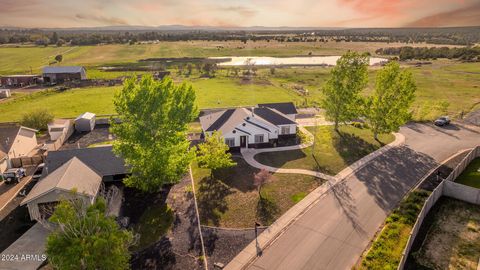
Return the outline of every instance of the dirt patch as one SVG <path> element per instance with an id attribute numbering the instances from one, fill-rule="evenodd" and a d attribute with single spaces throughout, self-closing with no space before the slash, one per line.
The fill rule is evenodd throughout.
<path id="1" fill-rule="evenodd" d="M 413 254 L 417 267 L 425 267 L 429 269 L 469 269 L 476 270 L 480 255 L 480 209 L 478 206 L 448 198 L 442 198 L 432 214 L 432 222 L 421 248 Z"/>

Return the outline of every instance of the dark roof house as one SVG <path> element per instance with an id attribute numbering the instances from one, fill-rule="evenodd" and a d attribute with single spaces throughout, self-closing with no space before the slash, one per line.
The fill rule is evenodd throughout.
<path id="1" fill-rule="evenodd" d="M 287 115 L 292 114 L 296 114 L 298 113 L 295 106 L 292 102 L 285 102 L 283 103 L 270 103 L 258 104 L 258 107 L 262 108 L 263 107 L 264 107 L 276 110 L 282 113 Z"/>
<path id="2" fill-rule="evenodd" d="M 123 159 L 115 155 L 112 150 L 112 146 L 104 146 L 98 147 L 55 151 L 49 152 L 46 158 L 44 171 L 42 175 L 46 175 L 50 172 L 54 171 L 70 160 L 75 157 L 82 161 L 85 165 L 89 167 L 102 177 L 104 181 L 113 180 L 117 179 L 116 176 L 122 177 L 130 172 L 129 171 Z"/>

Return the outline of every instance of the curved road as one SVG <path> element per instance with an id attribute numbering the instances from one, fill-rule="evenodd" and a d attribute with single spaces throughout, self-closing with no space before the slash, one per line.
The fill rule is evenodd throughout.
<path id="1" fill-rule="evenodd" d="M 264 250 L 262 256 L 249 265 L 248 269 L 293 269 L 297 270 L 328 269 L 351 269 L 376 233 L 388 214 L 414 185 L 429 171 L 445 159 L 460 150 L 480 145 L 480 128 L 471 126 L 462 126 L 455 124 L 447 128 L 439 128 L 434 126 L 421 124 L 410 124 L 402 128 L 400 132 L 406 137 L 406 144 L 391 150 L 378 157 L 361 169 L 333 187 L 330 191 L 325 194 L 307 211 L 295 221 L 272 243 Z"/>

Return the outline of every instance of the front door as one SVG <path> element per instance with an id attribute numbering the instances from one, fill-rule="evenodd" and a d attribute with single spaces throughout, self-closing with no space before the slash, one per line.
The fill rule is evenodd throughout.
<path id="1" fill-rule="evenodd" d="M 247 136 L 240 136 L 240 147 L 244 148 L 245 147 L 246 147 L 247 140 Z"/>

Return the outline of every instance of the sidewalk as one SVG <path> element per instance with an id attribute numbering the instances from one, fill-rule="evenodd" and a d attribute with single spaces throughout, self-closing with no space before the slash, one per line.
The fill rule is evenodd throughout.
<path id="1" fill-rule="evenodd" d="M 322 197 L 333 187 L 344 180 L 345 178 L 354 173 L 379 156 L 384 154 L 391 149 L 405 144 L 405 137 L 399 133 L 395 133 L 395 140 L 391 143 L 364 157 L 343 170 L 335 176 L 327 176 L 327 182 L 322 185 L 309 194 L 302 200 L 291 208 L 283 215 L 278 219 L 259 236 L 257 242 L 253 241 L 228 264 L 225 268 L 227 270 L 233 270 L 244 269 L 257 258 L 257 251 L 265 249 L 270 244 L 285 231 L 296 220 L 306 212 Z M 276 170 L 275 172 L 282 173 L 282 169 L 265 166 L 256 162 L 265 168 L 271 168 Z M 243 157 L 247 160 L 250 156 L 253 160 L 253 155 L 248 153 Z M 302 170 L 289 169 L 289 173 L 295 173 L 292 171 L 300 171 Z M 267 153 L 268 149 L 261 149 L 262 151 Z M 250 165 L 254 165 L 247 161 Z"/>

